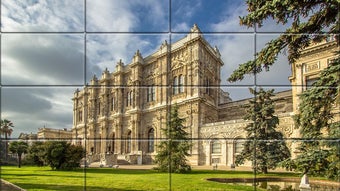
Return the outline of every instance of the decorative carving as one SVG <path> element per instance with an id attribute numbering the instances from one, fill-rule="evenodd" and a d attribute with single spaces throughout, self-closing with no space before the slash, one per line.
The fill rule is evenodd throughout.
<path id="1" fill-rule="evenodd" d="M 307 64 L 305 68 L 305 72 L 309 72 L 320 69 L 320 62 L 315 62 Z"/>

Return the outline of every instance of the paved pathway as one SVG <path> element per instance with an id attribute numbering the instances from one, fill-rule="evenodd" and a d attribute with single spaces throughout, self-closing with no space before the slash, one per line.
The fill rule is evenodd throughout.
<path id="1" fill-rule="evenodd" d="M 25 190 L 9 182 L 2 179 L 0 181 L 1 181 L 0 190 L 3 191 L 25 191 Z"/>

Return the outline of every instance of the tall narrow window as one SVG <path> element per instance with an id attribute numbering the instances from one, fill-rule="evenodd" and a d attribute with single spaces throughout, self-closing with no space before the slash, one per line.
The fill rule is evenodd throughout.
<path id="1" fill-rule="evenodd" d="M 209 95 L 210 93 L 210 86 L 209 88 L 210 84 L 209 80 L 207 77 L 205 80 L 205 88 L 206 92 L 205 93 Z"/>
<path id="2" fill-rule="evenodd" d="M 147 90 L 147 102 L 150 102 L 155 100 L 155 89 L 153 84 L 152 86 L 148 87 Z"/>
<path id="3" fill-rule="evenodd" d="M 244 141 L 245 140 L 236 139 L 234 143 L 234 147 L 235 155 L 237 155 L 241 154 L 242 150 L 243 152 L 244 145 L 243 147 Z"/>
<path id="4" fill-rule="evenodd" d="M 154 130 L 155 129 L 151 128 L 148 133 L 148 152 L 154 152 Z"/>
<path id="5" fill-rule="evenodd" d="M 177 94 L 178 86 L 178 82 L 177 77 L 174 77 L 173 82 L 173 93 L 174 95 Z"/>
<path id="6" fill-rule="evenodd" d="M 130 92 L 127 92 L 126 102 L 126 106 L 129 106 Z"/>
<path id="7" fill-rule="evenodd" d="M 130 94 L 130 106 L 134 105 L 133 104 L 133 91 L 131 91 Z"/>
<path id="8" fill-rule="evenodd" d="M 115 98 L 113 96 L 111 99 L 111 110 L 112 112 L 115 108 Z"/>
<path id="9" fill-rule="evenodd" d="M 98 104 L 98 115 L 101 115 L 101 105 L 99 101 Z"/>
<path id="10" fill-rule="evenodd" d="M 155 87 L 153 84 L 151 88 L 151 93 L 152 101 L 155 101 Z"/>
<path id="11" fill-rule="evenodd" d="M 184 91 L 183 84 L 184 86 L 184 79 L 183 75 L 180 75 L 178 79 L 178 93 L 183 93 Z"/>
<path id="12" fill-rule="evenodd" d="M 78 119 L 80 123 L 82 120 L 82 111 L 79 111 L 78 115 Z"/>
<path id="13" fill-rule="evenodd" d="M 129 131 L 127 135 L 126 146 L 126 153 L 130 153 L 131 151 L 131 131 Z"/>
<path id="14" fill-rule="evenodd" d="M 111 152 L 114 153 L 115 149 L 115 135 L 113 132 L 112 136 L 111 145 Z"/>

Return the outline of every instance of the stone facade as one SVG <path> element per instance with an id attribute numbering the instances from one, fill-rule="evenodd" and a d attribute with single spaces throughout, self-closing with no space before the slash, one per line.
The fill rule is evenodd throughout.
<path id="1" fill-rule="evenodd" d="M 151 163 L 152 159 L 156 153 L 156 149 L 159 139 L 165 138 L 161 132 L 161 128 L 165 128 L 166 121 L 171 105 L 177 104 L 179 108 L 181 117 L 186 118 L 185 126 L 187 126 L 191 138 L 199 139 L 199 127 L 203 124 L 218 121 L 218 114 L 217 110 L 220 97 L 226 100 L 227 93 L 213 87 L 220 86 L 220 70 L 223 63 L 218 49 L 211 47 L 205 39 L 196 25 L 186 37 L 170 45 L 165 41 L 155 53 L 143 58 L 138 50 L 130 63 L 126 65 L 120 60 L 117 64 L 116 70 L 111 73 L 106 69 L 99 80 L 95 75 L 89 85 L 80 91 L 76 91 L 73 98 L 74 104 L 73 137 L 78 143 L 85 145 L 86 140 L 86 149 L 90 155 L 99 155 L 103 153 L 110 153 L 131 163 L 137 163 L 137 159 L 142 157 L 143 163 Z M 192 148 L 190 161 L 194 164 L 198 164 L 200 151 L 197 142 Z"/>
<path id="2" fill-rule="evenodd" d="M 293 105 L 294 107 L 293 109 L 296 114 L 300 101 L 298 95 L 311 86 L 318 78 L 321 71 L 326 68 L 331 61 L 336 58 L 335 52 L 339 50 L 339 46 L 335 36 L 331 35 L 324 40 L 318 43 L 314 43 L 309 46 L 302 51 L 300 57 L 296 62 L 292 64 L 292 76 L 289 78 L 291 82 L 292 86 Z M 339 101 L 335 106 L 334 104 L 335 121 L 340 121 L 339 111 L 340 113 L 339 106 Z"/>
<path id="3" fill-rule="evenodd" d="M 248 123 L 242 119 L 245 112 L 241 105 L 248 104 L 250 100 L 244 100 L 232 102 L 228 93 L 219 89 L 221 80 L 220 71 L 223 64 L 219 50 L 210 46 L 201 33 L 196 24 L 186 36 L 173 44 L 169 44 L 165 41 L 156 52 L 146 57 L 142 56 L 140 52 L 136 51 L 131 63 L 125 65 L 120 59 L 114 72 L 104 71 L 99 80 L 95 75 L 85 88 L 75 91 L 73 99 L 73 121 L 72 136 L 74 143 L 83 145 L 86 149 L 88 155 L 87 159 L 89 163 L 96 162 L 106 165 L 121 163 L 140 164 L 151 164 L 157 152 L 156 145 L 165 138 L 161 131 L 165 126 L 171 106 L 176 103 L 179 108 L 180 116 L 186 119 L 185 125 L 193 144 L 189 160 L 192 165 L 233 165 L 236 155 L 241 152 L 245 134 L 243 128 Z M 278 92 L 275 97 L 275 108 L 280 120 L 279 128 L 286 138 L 294 137 L 298 130 L 294 127 L 293 116 L 296 109 L 297 101 L 296 97 L 300 90 L 294 87 L 292 91 Z M 299 84 L 299 77 L 294 68 L 291 80 L 293 85 Z M 289 144 L 293 151 L 296 146 Z M 294 64 L 293 67 L 300 65 Z"/>

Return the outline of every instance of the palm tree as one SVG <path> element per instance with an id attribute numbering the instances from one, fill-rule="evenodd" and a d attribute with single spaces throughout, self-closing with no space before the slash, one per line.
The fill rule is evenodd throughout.
<path id="1" fill-rule="evenodd" d="M 9 146 L 9 150 L 14 154 L 16 153 L 18 156 L 18 168 L 22 167 L 21 166 L 21 160 L 22 154 L 27 153 L 28 148 L 28 144 L 26 142 L 20 141 L 21 142 L 16 141 L 14 142 L 12 142 Z"/>
<path id="2" fill-rule="evenodd" d="M 14 127 L 13 123 L 10 120 L 5 119 L 1 120 L 0 136 L 1 135 L 4 135 L 5 137 L 5 160 L 7 160 L 8 154 L 8 137 L 10 137 L 13 131 L 14 130 L 10 127 Z M 1 136 L 0 137 L 1 139 Z"/>

